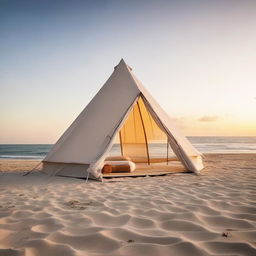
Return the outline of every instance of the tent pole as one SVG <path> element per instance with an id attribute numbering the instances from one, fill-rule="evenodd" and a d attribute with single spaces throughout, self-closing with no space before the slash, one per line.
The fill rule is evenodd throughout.
<path id="1" fill-rule="evenodd" d="M 167 166 L 168 164 L 168 158 L 169 148 L 168 139 L 168 135 L 167 138 Z"/>
<path id="2" fill-rule="evenodd" d="M 123 147 L 122 140 L 121 129 L 119 132 L 119 137 L 121 152 L 122 157 L 123 155 Z"/>
<path id="3" fill-rule="evenodd" d="M 146 133 L 145 127 L 141 112 L 140 107 L 138 102 L 137 100 L 137 104 L 140 116 L 142 123 L 144 134 L 145 141 L 146 145 L 147 153 L 148 161 L 148 165 L 150 165 L 149 151 L 148 147 L 148 143 Z"/>

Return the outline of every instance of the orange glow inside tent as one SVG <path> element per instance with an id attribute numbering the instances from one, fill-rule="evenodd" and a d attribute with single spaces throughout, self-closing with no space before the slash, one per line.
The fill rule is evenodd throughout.
<path id="1" fill-rule="evenodd" d="M 137 162 L 146 163 L 163 162 L 168 163 L 168 155 L 170 150 L 167 141 L 167 136 L 159 127 L 146 107 L 142 98 L 140 97 L 134 106 L 127 119 L 124 124 L 119 133 L 119 138 L 120 142 L 121 152 L 123 156 L 131 158 L 132 161 Z M 166 143 L 166 149 L 161 156 L 156 157 L 153 151 L 154 145 L 154 144 L 158 143 Z"/>

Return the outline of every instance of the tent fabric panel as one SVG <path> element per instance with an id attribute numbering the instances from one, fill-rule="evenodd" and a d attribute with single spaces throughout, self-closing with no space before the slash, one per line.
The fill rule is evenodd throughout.
<path id="1" fill-rule="evenodd" d="M 89 164 L 78 164 L 62 163 L 42 162 L 42 164 L 41 171 L 51 176 L 61 176 L 79 178 L 85 178 L 88 176 L 88 172 Z M 96 178 L 90 174 L 89 175 L 90 178 Z"/>
<path id="2" fill-rule="evenodd" d="M 118 122 L 130 105 L 137 97 L 138 94 L 140 93 L 136 84 L 131 78 L 129 71 L 125 64 L 121 65 L 118 65 L 115 70 L 105 84 L 78 117 L 61 137 L 46 157 L 44 161 L 53 162 L 76 163 L 92 163 L 103 153 L 101 149 L 105 149 L 108 144 L 110 139 L 109 137 L 116 128 Z"/>

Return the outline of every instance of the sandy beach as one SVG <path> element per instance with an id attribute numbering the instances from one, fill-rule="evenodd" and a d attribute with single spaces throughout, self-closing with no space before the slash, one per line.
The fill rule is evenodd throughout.
<path id="1" fill-rule="evenodd" d="M 126 255 L 162 255 L 196 256 L 207 255 L 256 255 L 256 154 L 206 154 L 205 159 L 206 167 L 201 175 L 187 174 L 173 174 L 165 176 L 151 177 L 107 179 L 102 183 L 93 181 L 86 182 L 80 179 L 57 177 L 49 177 L 39 172 L 35 172 L 25 177 L 21 175 L 32 166 L 36 165 L 37 161 L 19 160 L 0 160 L 0 256 L 24 256 L 49 256 Z"/>

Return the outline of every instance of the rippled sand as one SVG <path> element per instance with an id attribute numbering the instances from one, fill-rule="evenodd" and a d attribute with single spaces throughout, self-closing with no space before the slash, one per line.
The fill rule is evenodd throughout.
<path id="1" fill-rule="evenodd" d="M 102 183 L 91 181 L 85 184 L 84 180 L 56 177 L 49 177 L 37 172 L 23 178 L 20 172 L 0 172 L 0 255 L 9 256 L 21 255 L 32 256 L 112 255 L 153 255 L 197 256 L 206 255 L 256 255 L 256 155 L 251 154 L 229 155 L 208 154 L 206 158 L 206 168 L 200 176 L 189 174 L 181 174 L 156 177 L 134 178 L 123 178 L 106 180 Z"/>

